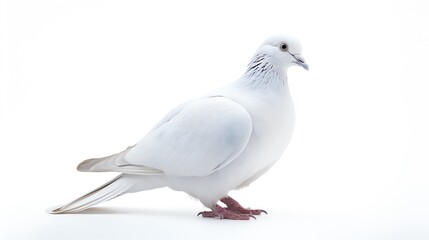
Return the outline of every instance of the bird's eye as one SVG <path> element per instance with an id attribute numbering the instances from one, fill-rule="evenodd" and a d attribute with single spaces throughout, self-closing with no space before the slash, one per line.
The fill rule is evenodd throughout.
<path id="1" fill-rule="evenodd" d="M 288 45 L 285 43 L 281 43 L 280 46 L 280 50 L 283 51 L 288 51 Z"/>

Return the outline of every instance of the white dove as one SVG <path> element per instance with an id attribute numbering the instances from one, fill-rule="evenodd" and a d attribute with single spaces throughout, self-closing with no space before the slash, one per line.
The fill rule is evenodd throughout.
<path id="1" fill-rule="evenodd" d="M 301 66 L 308 71 L 308 67 L 301 54 L 301 43 L 291 36 L 275 36 L 266 40 L 257 50 L 243 76 L 234 82 L 203 97 L 183 103 L 172 110 L 137 144 L 119 153 L 107 157 L 90 159 L 80 163 L 77 170 L 87 172 L 120 172 L 119 176 L 93 191 L 65 205 L 48 209 L 48 213 L 68 213 L 81 211 L 102 202 L 107 201 L 124 194 L 165 187 L 185 192 L 197 199 L 212 211 L 199 212 L 204 217 L 240 220 L 247 220 L 266 211 L 244 208 L 228 195 L 229 191 L 247 186 L 268 171 L 280 157 L 290 141 L 294 125 L 294 106 L 289 92 L 286 71 L 291 66 Z M 218 206 L 218 201 L 223 202 L 227 207 Z"/>

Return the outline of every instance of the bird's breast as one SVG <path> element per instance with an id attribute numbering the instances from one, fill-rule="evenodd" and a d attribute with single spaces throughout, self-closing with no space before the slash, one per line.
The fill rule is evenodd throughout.
<path id="1" fill-rule="evenodd" d="M 253 124 L 253 130 L 249 144 L 250 149 L 254 149 L 259 152 L 268 157 L 267 162 L 273 162 L 277 160 L 283 152 L 288 144 L 291 138 L 293 130 L 295 117 L 293 104 L 289 96 L 283 96 L 276 98 L 267 100 L 249 107 L 249 112 L 251 116 Z"/>
<path id="2" fill-rule="evenodd" d="M 234 170 L 236 178 L 237 187 L 247 185 L 256 179 L 264 173 L 279 159 L 286 148 L 291 138 L 295 119 L 293 103 L 288 91 L 283 94 L 276 94 L 268 95 L 256 93 L 257 94 L 244 94 L 233 99 L 241 104 L 249 113 L 252 119 L 252 124 L 253 128 L 251 137 L 247 146 L 243 151 L 232 163 L 229 167 Z"/>

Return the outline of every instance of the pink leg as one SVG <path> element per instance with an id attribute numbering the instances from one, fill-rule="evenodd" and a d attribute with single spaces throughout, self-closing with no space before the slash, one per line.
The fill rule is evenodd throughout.
<path id="1" fill-rule="evenodd" d="M 259 215 L 262 213 L 268 214 L 267 213 L 265 210 L 257 209 L 250 209 L 242 207 L 237 201 L 232 198 L 228 196 L 220 200 L 227 206 L 226 210 L 227 210 L 241 214 L 255 215 Z"/>
<path id="2" fill-rule="evenodd" d="M 208 211 L 202 212 L 199 213 L 198 216 L 201 215 L 204 217 L 213 218 L 225 219 L 238 220 L 248 220 L 251 218 L 257 219 L 253 216 L 248 214 L 242 214 L 233 212 L 218 205 L 215 205 L 215 206 L 212 211 Z"/>

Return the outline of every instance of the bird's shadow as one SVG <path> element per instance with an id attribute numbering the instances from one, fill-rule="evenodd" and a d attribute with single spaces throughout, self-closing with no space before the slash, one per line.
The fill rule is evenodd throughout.
<path id="1" fill-rule="evenodd" d="M 192 212 L 186 210 L 170 209 L 154 209 L 136 208 L 114 207 L 93 207 L 80 212 L 74 213 L 68 213 L 74 215 L 113 215 L 111 214 L 118 215 L 148 215 L 152 216 L 157 215 L 155 216 L 183 217 L 187 217 L 190 215 L 197 215 Z"/>

